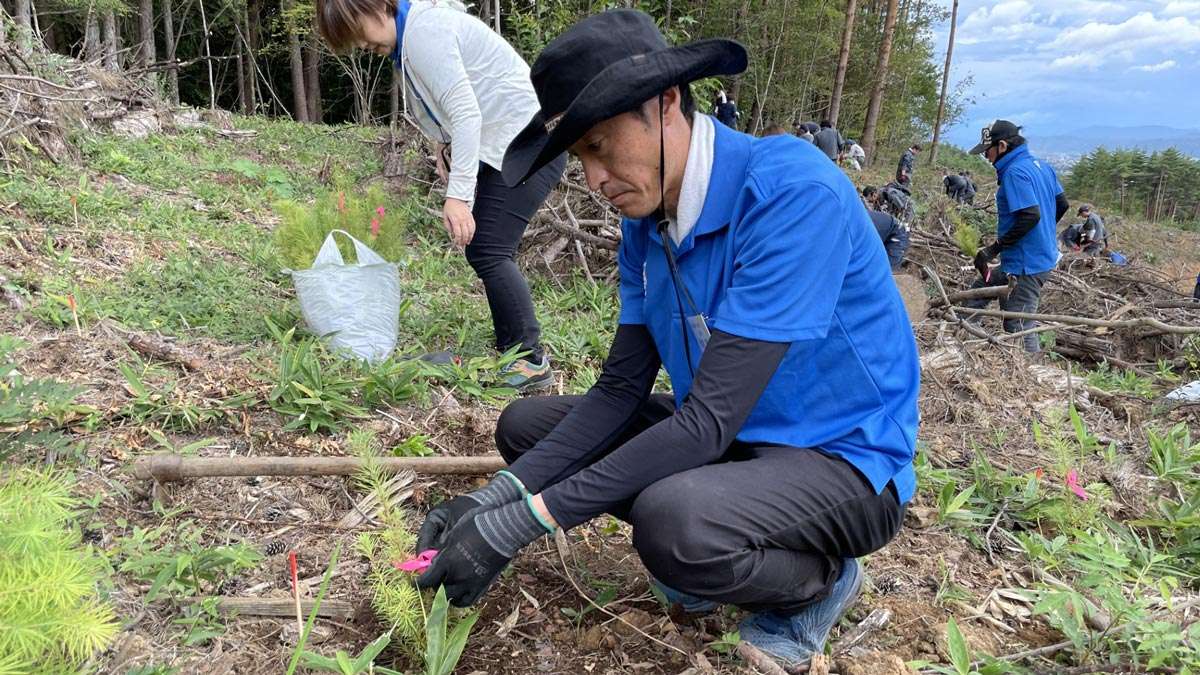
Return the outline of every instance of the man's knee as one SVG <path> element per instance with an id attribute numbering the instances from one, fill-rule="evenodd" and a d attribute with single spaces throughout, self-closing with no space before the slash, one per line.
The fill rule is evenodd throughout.
<path id="1" fill-rule="evenodd" d="M 635 500 L 630 514 L 633 527 L 633 544 L 645 566 L 652 574 L 677 590 L 694 593 L 729 584 L 732 568 L 727 554 L 725 537 L 711 527 L 705 513 L 712 505 L 701 486 L 693 485 L 686 472 L 659 481 L 646 488 Z"/>

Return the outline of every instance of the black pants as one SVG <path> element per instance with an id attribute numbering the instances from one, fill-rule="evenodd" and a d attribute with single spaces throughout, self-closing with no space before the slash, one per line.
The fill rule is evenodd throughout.
<path id="1" fill-rule="evenodd" d="M 529 221 L 558 182 L 567 163 L 564 155 L 545 167 L 522 184 L 511 188 L 505 184 L 499 171 L 484 163 L 480 163 L 473 214 L 476 225 L 474 237 L 465 250 L 467 260 L 483 282 L 493 322 L 497 349 L 504 351 L 515 345 L 532 352 L 530 359 L 540 360 L 543 354 L 540 342 L 540 331 L 528 285 L 514 261 L 521 239 Z"/>
<path id="2" fill-rule="evenodd" d="M 971 288 L 977 288 L 1008 285 L 1010 277 L 1016 280 L 1007 298 L 1001 298 L 999 302 L 1000 310 L 1027 313 L 1037 313 L 1040 305 L 1040 296 L 1042 288 L 1050 276 L 1049 272 L 1030 275 L 1006 275 L 1002 270 L 993 269 L 990 282 L 984 282 L 982 278 L 978 278 Z M 1005 332 L 1014 333 L 1038 327 L 1037 320 L 1027 319 L 1006 318 L 1002 321 Z M 1036 353 L 1042 351 L 1039 335 L 1035 333 L 1023 336 L 1023 344 L 1027 352 Z M 976 309 L 986 308 L 991 300 L 985 298 L 967 301 L 964 306 Z"/>
<path id="3" fill-rule="evenodd" d="M 612 514 L 633 525 L 633 544 L 649 572 L 675 589 L 706 599 L 735 604 L 749 610 L 791 612 L 826 596 L 841 571 L 843 557 L 860 557 L 883 547 L 899 530 L 904 512 L 892 483 L 879 495 L 848 462 L 813 450 L 774 445 L 735 443 L 719 462 L 676 474 L 652 484 Z M 548 396 L 514 400 L 501 415 L 496 434 L 498 448 L 509 464 L 534 447 L 581 399 L 577 396 Z M 612 449 L 675 412 L 670 395 L 653 395 L 628 430 L 612 444 Z"/>

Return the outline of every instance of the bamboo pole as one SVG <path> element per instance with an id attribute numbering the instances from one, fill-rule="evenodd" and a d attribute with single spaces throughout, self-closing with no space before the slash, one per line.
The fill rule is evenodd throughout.
<path id="1" fill-rule="evenodd" d="M 139 479 L 153 479 L 162 482 L 179 481 L 194 478 L 220 477 L 351 475 L 360 470 L 363 462 L 358 457 L 300 457 L 278 456 L 248 457 L 186 457 L 176 454 L 162 454 L 137 458 L 132 467 L 132 474 Z M 385 469 L 394 472 L 408 470 L 429 475 L 483 475 L 503 469 L 506 465 L 502 457 L 495 455 L 472 457 L 425 457 L 409 458 L 381 457 L 372 460 Z"/>

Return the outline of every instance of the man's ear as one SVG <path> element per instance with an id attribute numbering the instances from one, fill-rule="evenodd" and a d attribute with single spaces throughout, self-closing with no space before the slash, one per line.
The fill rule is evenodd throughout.
<path id="1" fill-rule="evenodd" d="M 997 145 L 998 152 L 1002 155 L 1007 152 L 1008 148 L 1009 148 L 1008 144 L 1006 140 L 1001 140 Z"/>

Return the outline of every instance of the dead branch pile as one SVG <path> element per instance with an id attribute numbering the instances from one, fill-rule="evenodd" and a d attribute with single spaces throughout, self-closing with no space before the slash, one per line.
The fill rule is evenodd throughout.
<path id="1" fill-rule="evenodd" d="M 12 44 L 0 45 L 0 161 L 6 164 L 20 163 L 38 155 L 56 163 L 78 161 L 78 150 L 68 139 L 70 133 L 77 129 L 108 130 L 125 135 L 141 137 L 189 121 L 176 119 L 175 115 L 149 86 L 146 78 L 135 78 L 51 52 L 37 45 L 29 54 L 23 55 Z"/>

